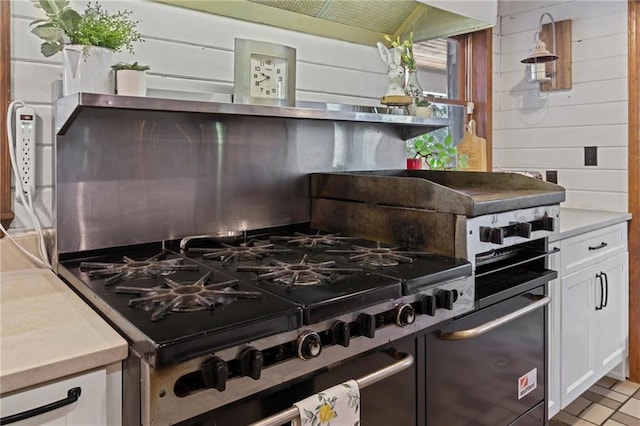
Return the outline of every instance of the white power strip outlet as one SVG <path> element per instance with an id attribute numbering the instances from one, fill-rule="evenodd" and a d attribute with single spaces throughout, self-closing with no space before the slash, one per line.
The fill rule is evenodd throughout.
<path id="1" fill-rule="evenodd" d="M 16 126 L 16 161 L 24 193 L 29 192 L 35 199 L 35 188 L 36 190 L 35 176 L 36 138 L 36 118 L 33 108 L 21 107 L 16 110 Z"/>

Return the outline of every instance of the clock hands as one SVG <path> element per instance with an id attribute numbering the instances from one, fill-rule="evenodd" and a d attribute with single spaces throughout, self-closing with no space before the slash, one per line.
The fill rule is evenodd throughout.
<path id="1" fill-rule="evenodd" d="M 261 72 L 259 73 L 266 78 L 263 79 L 258 81 L 258 85 L 259 84 L 265 81 L 270 79 L 270 76 L 265 75 L 265 74 Z"/>

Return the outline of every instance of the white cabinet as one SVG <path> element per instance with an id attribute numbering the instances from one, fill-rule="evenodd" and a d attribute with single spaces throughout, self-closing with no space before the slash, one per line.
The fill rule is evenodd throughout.
<path id="1" fill-rule="evenodd" d="M 26 412 L 35 408 L 41 407 L 67 398 L 71 390 L 79 389 L 79 395 L 76 401 L 57 408 L 12 424 L 18 426 L 44 425 L 49 426 L 58 425 L 75 426 L 85 425 L 99 426 L 108 424 L 107 415 L 107 369 L 103 368 L 78 375 L 4 396 L 0 400 L 0 412 L 4 422 L 6 417 Z"/>
<path id="2" fill-rule="evenodd" d="M 558 392 L 558 370 L 561 407 L 553 406 L 553 413 L 569 404 L 602 377 L 625 359 L 628 330 L 628 255 L 626 247 L 626 222 L 559 241 L 561 251 L 560 264 L 561 277 L 555 283 L 556 308 L 559 301 L 559 315 L 551 316 L 550 321 L 550 400 L 557 404 Z M 552 350 L 559 345 L 559 353 Z"/>

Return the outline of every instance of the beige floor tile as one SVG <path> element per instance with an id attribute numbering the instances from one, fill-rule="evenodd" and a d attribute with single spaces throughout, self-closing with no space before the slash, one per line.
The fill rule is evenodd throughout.
<path id="1" fill-rule="evenodd" d="M 597 384 L 603 387 L 610 388 L 615 385 L 619 383 L 619 381 L 618 380 L 608 376 L 604 376 L 604 377 L 597 381 Z"/>
<path id="2" fill-rule="evenodd" d="M 567 424 L 558 420 L 557 420 L 554 418 L 553 418 L 549 420 L 549 426 L 567 426 Z"/>
<path id="3" fill-rule="evenodd" d="M 579 418 L 567 413 L 561 411 L 554 416 L 554 420 L 560 421 L 572 426 L 593 426 L 594 424 L 587 421 Z"/>
<path id="4" fill-rule="evenodd" d="M 609 419 L 602 425 L 605 426 L 625 426 L 625 425 L 614 420 Z"/>
<path id="5" fill-rule="evenodd" d="M 638 390 L 634 395 L 633 397 L 637 399 L 640 399 L 640 390 Z"/>
<path id="6" fill-rule="evenodd" d="M 623 402 L 613 400 L 606 397 L 605 396 L 588 391 L 586 391 L 582 396 L 582 397 L 591 401 L 596 402 L 607 407 L 614 409 L 618 409 L 623 403 Z"/>
<path id="7" fill-rule="evenodd" d="M 618 392 L 596 385 L 595 385 L 588 389 L 590 391 L 604 396 L 611 399 L 621 402 L 625 402 L 628 398 L 628 396 Z"/>
<path id="8" fill-rule="evenodd" d="M 596 403 L 593 403 L 580 414 L 579 417 L 586 420 L 598 425 L 601 425 L 610 415 L 614 413 L 614 410 L 612 409 Z"/>
<path id="9" fill-rule="evenodd" d="M 591 404 L 591 401 L 583 397 L 579 397 L 570 404 L 562 410 L 578 417 L 580 413 Z"/>
<path id="10" fill-rule="evenodd" d="M 640 419 L 633 417 L 623 413 L 617 412 L 612 415 L 611 419 L 619 422 L 626 426 L 640 426 Z"/>
<path id="11" fill-rule="evenodd" d="M 615 384 L 611 389 L 629 396 L 633 395 L 634 393 L 640 389 L 640 384 L 626 380 L 626 381 Z"/>
<path id="12" fill-rule="evenodd" d="M 619 410 L 621 412 L 637 418 L 640 419 L 640 400 L 634 398 L 630 398 L 629 401 L 624 404 Z"/>

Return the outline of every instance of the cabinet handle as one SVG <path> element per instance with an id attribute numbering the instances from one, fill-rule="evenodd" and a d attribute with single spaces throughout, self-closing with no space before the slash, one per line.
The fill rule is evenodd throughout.
<path id="1" fill-rule="evenodd" d="M 63 399 L 32 409 L 16 414 L 0 418 L 0 425 L 4 425 L 20 421 L 52 411 L 71 404 L 77 401 L 81 393 L 81 387 L 76 387 L 68 390 L 67 397 Z"/>
<path id="2" fill-rule="evenodd" d="M 601 276 L 604 276 L 605 284 L 605 293 L 603 307 L 606 307 L 608 303 L 608 289 L 609 291 L 608 282 L 608 276 L 606 273 L 602 272 L 601 271 Z"/>
<path id="3" fill-rule="evenodd" d="M 605 242 L 601 242 L 598 246 L 590 246 L 589 245 L 588 250 L 598 250 L 606 247 L 609 245 Z"/>
<path id="4" fill-rule="evenodd" d="M 602 309 L 603 307 L 604 287 L 603 278 L 601 273 L 597 273 L 595 277 L 599 280 L 600 286 L 600 301 L 599 305 L 595 306 L 595 310 L 597 311 Z"/>

